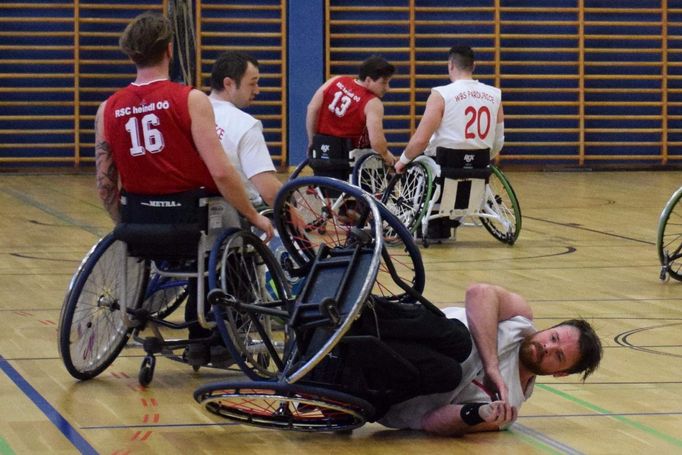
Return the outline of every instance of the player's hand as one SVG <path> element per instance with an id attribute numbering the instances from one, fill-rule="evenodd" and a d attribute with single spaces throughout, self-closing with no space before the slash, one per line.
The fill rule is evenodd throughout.
<path id="1" fill-rule="evenodd" d="M 384 162 L 386 166 L 391 167 L 396 163 L 397 159 L 392 153 L 388 152 L 386 154 L 381 156 L 381 157 Z"/>
<path id="2" fill-rule="evenodd" d="M 266 217 L 260 214 L 259 213 L 256 217 L 249 221 L 258 229 L 262 231 L 265 235 L 264 243 L 266 243 L 270 241 L 274 234 L 274 230 L 271 221 Z"/>
<path id="3" fill-rule="evenodd" d="M 406 165 L 402 163 L 399 161 L 397 161 L 394 166 L 396 173 L 401 174 L 403 173 L 406 166 Z"/>
<path id="4" fill-rule="evenodd" d="M 494 423 L 500 428 L 502 428 L 513 422 L 517 417 L 517 409 L 509 404 L 508 402 L 499 400 L 501 401 L 495 401 L 481 406 L 478 411 L 481 418 L 488 423 Z"/>
<path id="5" fill-rule="evenodd" d="M 492 371 L 487 371 L 484 379 L 484 385 L 488 391 L 492 393 L 497 395 L 497 399 L 504 401 L 508 401 L 508 390 L 507 386 L 498 369 L 490 370 Z"/>

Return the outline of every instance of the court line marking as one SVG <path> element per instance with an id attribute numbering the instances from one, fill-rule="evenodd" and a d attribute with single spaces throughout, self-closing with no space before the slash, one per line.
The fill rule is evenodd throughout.
<path id="1" fill-rule="evenodd" d="M 643 424 L 629 419 L 623 415 L 614 413 L 589 402 L 578 398 L 572 395 L 545 384 L 536 384 L 537 387 L 554 394 L 574 403 L 587 408 L 600 414 L 605 414 L 614 419 L 620 422 L 639 430 L 679 448 L 682 448 L 682 440 Z"/>
<path id="2" fill-rule="evenodd" d="M 616 234 L 598 230 L 571 223 L 566 223 L 553 221 L 546 219 L 540 218 L 524 215 L 523 218 L 530 219 L 536 221 L 562 226 L 567 228 L 571 228 L 590 232 L 603 235 L 617 238 L 650 245 L 655 245 L 655 242 L 644 240 L 634 238 L 623 235 Z"/>
<path id="3" fill-rule="evenodd" d="M 516 434 L 521 439 L 536 447 L 544 449 L 553 453 L 557 453 L 573 455 L 582 455 L 583 453 L 545 435 L 528 427 L 515 422 L 510 428 L 511 432 Z"/>
<path id="4" fill-rule="evenodd" d="M 0 368 L 6 375 L 36 406 L 65 437 L 69 441 L 83 454 L 89 454 L 97 455 L 98 453 L 78 432 L 29 382 L 0 355 Z"/>
<path id="5" fill-rule="evenodd" d="M 64 222 L 71 226 L 77 227 L 84 230 L 89 233 L 94 235 L 98 238 L 102 237 L 101 230 L 94 226 L 86 225 L 58 210 L 53 209 L 46 205 L 27 195 L 8 188 L 2 188 L 1 191 L 16 199 L 20 200 L 22 202 L 46 213 Z"/>
<path id="6" fill-rule="evenodd" d="M 15 453 L 12 449 L 10 445 L 1 437 L 0 438 L 0 454 L 3 455 L 15 455 Z"/>

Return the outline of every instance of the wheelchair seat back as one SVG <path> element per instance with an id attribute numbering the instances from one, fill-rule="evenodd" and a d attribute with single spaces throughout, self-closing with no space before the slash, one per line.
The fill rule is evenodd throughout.
<path id="1" fill-rule="evenodd" d="M 121 196 L 121 222 L 114 228 L 114 237 L 127 243 L 129 255 L 157 260 L 196 259 L 199 241 L 203 233 L 207 232 L 209 208 L 207 191 L 202 189 L 164 195 L 142 195 L 123 192 Z"/>
<path id="2" fill-rule="evenodd" d="M 309 151 L 308 157 L 310 166 L 313 170 L 314 175 L 319 176 L 331 177 L 346 181 L 351 172 L 352 166 L 349 154 L 353 147 L 351 139 L 347 138 L 316 134 L 313 138 L 313 142 Z"/>
<path id="3" fill-rule="evenodd" d="M 485 188 L 491 173 L 489 149 L 477 150 L 461 150 L 438 147 L 436 153 L 436 162 L 441 166 L 441 174 L 438 180 L 441 190 L 438 213 L 443 216 L 447 216 L 452 219 L 469 214 L 473 210 L 478 210 L 482 204 L 485 193 Z"/>

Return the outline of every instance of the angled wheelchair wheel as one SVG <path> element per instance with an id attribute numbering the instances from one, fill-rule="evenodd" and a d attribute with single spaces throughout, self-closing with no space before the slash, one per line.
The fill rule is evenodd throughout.
<path id="1" fill-rule="evenodd" d="M 374 196 L 377 200 L 381 200 L 391 178 L 389 170 L 379 154 L 373 152 L 360 157 L 353 168 L 352 177 L 352 183 Z"/>
<path id="2" fill-rule="evenodd" d="M 301 163 L 299 163 L 289 177 L 289 181 L 299 177 L 302 171 L 307 167 L 308 167 L 309 162 L 309 158 L 305 158 Z"/>
<path id="3" fill-rule="evenodd" d="M 369 402 L 347 394 L 331 390 L 296 384 L 290 384 L 260 381 L 237 383 L 220 383 L 208 384 L 198 388 L 194 393 L 194 398 L 212 413 L 240 423 L 277 429 L 305 431 L 309 432 L 350 430 L 362 426 L 374 413 L 374 408 Z"/>
<path id="4" fill-rule="evenodd" d="M 122 242 L 115 241 L 110 233 L 99 241 L 86 256 L 72 279 L 61 311 L 58 329 L 60 355 L 67 370 L 75 378 L 85 380 L 95 377 L 107 368 L 116 358 L 126 343 L 132 330 L 126 326 L 123 315 L 124 305 L 120 300 L 121 272 L 123 268 L 121 254 Z M 129 307 L 136 308 L 141 304 L 147 273 L 145 264 L 134 258 L 127 258 L 127 302 Z"/>
<path id="5" fill-rule="evenodd" d="M 433 185 L 433 178 L 430 169 L 420 161 L 414 161 L 406 167 L 404 172 L 391 179 L 382 196 L 382 201 L 386 206 L 401 222 L 411 233 L 415 232 L 428 208 L 428 204 L 431 198 Z M 390 230 L 385 234 L 389 238 L 395 234 Z"/>
<path id="6" fill-rule="evenodd" d="M 347 246 L 353 239 L 354 229 L 365 230 L 367 221 L 361 215 L 368 212 L 362 201 L 363 191 L 359 188 L 338 180 L 320 177 L 303 177 L 286 183 L 279 193 L 275 203 L 275 225 L 281 236 L 283 244 L 296 264 L 304 269 L 312 263 L 320 246 L 324 244 L 330 248 Z M 383 204 L 377 203 L 384 227 L 388 227 L 396 233 L 389 246 L 385 248 L 372 294 L 399 300 L 405 298 L 406 292 L 402 285 L 406 285 L 418 293 L 423 293 L 425 276 L 421 255 L 409 231 Z"/>
<path id="7" fill-rule="evenodd" d="M 522 217 L 519 202 L 511 185 L 502 172 L 495 166 L 491 165 L 492 172 L 486 188 L 486 199 L 482 211 L 490 215 L 489 217 L 480 217 L 480 221 L 488 232 L 499 241 L 512 245 L 516 242 L 520 233 L 522 224 Z"/>
<path id="8" fill-rule="evenodd" d="M 286 311 L 288 303 L 288 292 L 285 279 L 275 257 L 267 246 L 255 235 L 246 231 L 237 231 L 226 238 L 220 246 L 220 261 L 218 265 L 220 276 L 219 286 L 226 295 L 236 303 L 232 305 L 213 305 L 217 325 L 225 343 L 243 372 L 252 379 L 270 378 L 276 376 L 284 367 L 282 358 L 287 335 L 283 318 L 241 308 L 240 305 L 252 305 L 258 307 Z"/>
<path id="9" fill-rule="evenodd" d="M 657 239 L 656 246 L 661 267 L 660 279 L 665 280 L 669 276 L 677 280 L 682 281 L 682 208 L 680 201 L 682 198 L 682 188 L 679 188 L 671 197 L 666 204 L 659 218 L 657 233 Z"/>
<path id="10" fill-rule="evenodd" d="M 164 319 L 172 313 L 185 302 L 188 296 L 188 284 L 187 280 L 161 276 L 150 271 L 150 276 L 146 288 L 144 300 L 142 304 L 142 308 L 146 309 L 152 317 Z"/>

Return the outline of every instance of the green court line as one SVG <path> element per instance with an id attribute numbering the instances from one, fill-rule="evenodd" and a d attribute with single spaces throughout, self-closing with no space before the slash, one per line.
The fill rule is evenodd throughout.
<path id="1" fill-rule="evenodd" d="M 598 413 L 605 414 L 618 421 L 666 442 L 677 447 L 682 448 L 682 440 L 635 421 L 623 416 L 615 415 L 610 415 L 612 412 L 562 391 L 545 384 L 538 384 L 535 386 L 559 396 L 572 402 L 580 405 Z"/>
<path id="2" fill-rule="evenodd" d="M 4 438 L 0 437 L 0 455 L 15 455 L 15 453 L 9 445 L 4 439 Z"/>

